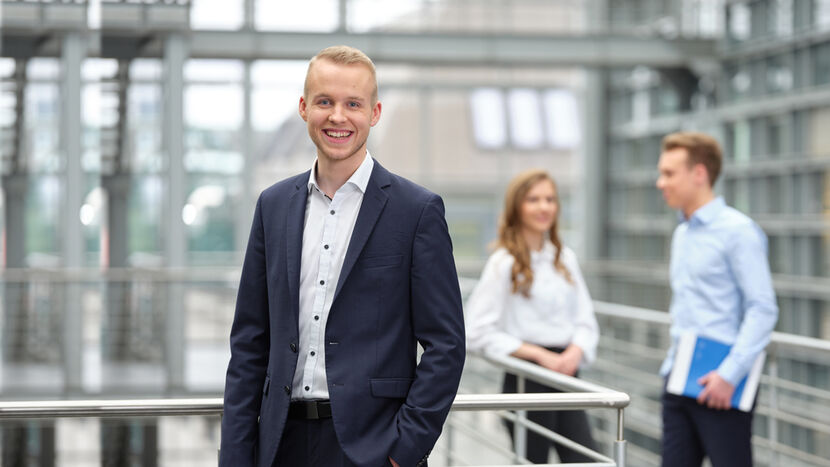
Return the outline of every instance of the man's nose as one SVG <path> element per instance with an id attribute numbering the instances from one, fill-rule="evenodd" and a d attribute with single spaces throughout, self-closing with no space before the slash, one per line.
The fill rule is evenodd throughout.
<path id="1" fill-rule="evenodd" d="M 345 120 L 345 118 L 342 107 L 339 105 L 335 105 L 332 109 L 332 111 L 329 116 L 329 120 L 333 122 L 341 122 Z"/>

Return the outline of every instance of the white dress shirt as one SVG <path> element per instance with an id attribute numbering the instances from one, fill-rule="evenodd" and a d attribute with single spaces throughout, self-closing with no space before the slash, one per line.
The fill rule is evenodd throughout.
<path id="1" fill-rule="evenodd" d="M 500 248 L 491 255 L 473 292 L 466 305 L 467 341 L 469 350 L 490 355 L 508 355 L 518 350 L 523 342 L 549 347 L 567 347 L 571 342 L 583 350 L 583 365 L 595 361 L 599 332 L 591 300 L 574 252 L 567 247 L 563 247 L 561 262 L 570 273 L 574 284 L 569 283 L 553 264 L 555 248 L 548 240 L 541 251 L 531 253 L 531 265 L 534 275 L 529 297 L 512 292 L 511 271 L 515 259 L 506 249 Z"/>
<path id="2" fill-rule="evenodd" d="M 292 399 L 328 399 L 324 341 L 327 318 L 332 304 L 344 259 L 374 164 L 371 155 L 367 152 L 364 161 L 344 185 L 340 187 L 331 200 L 319 189 L 316 179 L 316 159 L 310 174 L 303 235 L 299 295 L 299 335 L 298 362 L 293 380 Z"/>

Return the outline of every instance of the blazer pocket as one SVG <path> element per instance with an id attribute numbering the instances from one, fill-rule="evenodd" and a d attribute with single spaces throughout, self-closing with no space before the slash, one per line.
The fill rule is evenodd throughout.
<path id="1" fill-rule="evenodd" d="M 406 398 L 414 378 L 375 378 L 370 380 L 371 392 L 373 396 L 385 398 Z"/>
<path id="2" fill-rule="evenodd" d="M 362 259 L 361 264 L 364 269 L 371 269 L 393 267 L 401 265 L 403 261 L 403 255 L 393 255 L 391 256 L 380 256 L 370 257 Z"/>

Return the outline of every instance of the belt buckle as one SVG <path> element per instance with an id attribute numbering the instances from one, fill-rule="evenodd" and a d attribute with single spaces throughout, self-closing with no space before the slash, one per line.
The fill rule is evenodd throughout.
<path id="1" fill-rule="evenodd" d="M 318 401 L 311 401 L 307 406 L 307 417 L 310 419 L 319 419 L 318 405 Z"/>

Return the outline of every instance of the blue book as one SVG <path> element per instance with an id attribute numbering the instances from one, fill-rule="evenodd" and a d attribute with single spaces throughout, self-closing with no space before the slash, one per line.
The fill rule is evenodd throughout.
<path id="1" fill-rule="evenodd" d="M 717 369 L 730 352 L 731 345 L 706 337 L 698 336 L 693 333 L 688 333 L 680 336 L 674 361 L 667 385 L 667 392 L 696 399 L 704 388 L 696 381 L 711 371 Z M 756 359 L 748 374 L 739 382 L 735 389 L 731 403 L 731 407 L 747 412 L 752 408 L 758 388 L 766 354 L 763 350 Z"/>

